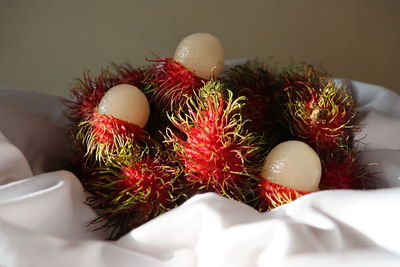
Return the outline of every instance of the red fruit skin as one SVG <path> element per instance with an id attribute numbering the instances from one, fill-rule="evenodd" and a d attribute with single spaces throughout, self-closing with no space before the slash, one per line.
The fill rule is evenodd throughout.
<path id="1" fill-rule="evenodd" d="M 146 131 L 139 126 L 128 122 L 117 119 L 113 117 L 101 114 L 100 115 L 95 109 L 90 120 L 83 122 L 78 125 L 78 132 L 76 136 L 76 142 L 79 146 L 79 156 L 83 159 L 87 159 L 91 158 L 96 160 L 84 167 L 93 167 L 106 162 L 112 159 L 128 157 L 138 155 L 156 145 L 156 141 L 153 140 Z"/>
<path id="2" fill-rule="evenodd" d="M 173 191 L 173 180 L 174 174 L 164 168 L 164 166 L 150 157 L 146 157 L 138 162 L 134 162 L 131 166 L 125 166 L 121 168 L 122 176 L 122 181 L 120 184 L 120 189 L 125 192 L 124 194 L 137 196 L 138 200 L 136 204 L 140 206 L 145 203 L 151 204 L 151 207 L 146 207 L 152 209 L 149 213 L 154 214 L 158 214 L 161 207 L 167 208 L 173 206 L 173 201 L 170 193 Z"/>
<path id="3" fill-rule="evenodd" d="M 202 115 L 198 116 L 198 120 L 196 125 L 187 130 L 187 140 L 179 140 L 185 152 L 180 156 L 184 159 L 187 173 L 189 173 L 188 179 L 192 182 L 204 185 L 216 191 L 224 191 L 224 184 L 236 184 L 242 182 L 242 176 L 234 173 L 240 173 L 243 169 L 243 160 L 236 151 L 242 149 L 238 144 L 232 143 L 224 146 L 222 136 L 228 134 L 232 130 L 227 127 L 228 123 L 227 118 L 223 116 L 223 100 L 221 97 L 219 106 L 214 106 L 212 102 L 209 102 L 210 109 L 203 111 Z"/>
<path id="4" fill-rule="evenodd" d="M 355 123 L 354 119 L 357 113 L 356 106 L 351 96 L 346 87 L 336 84 L 324 77 L 310 66 L 305 66 L 305 71 L 304 75 L 293 73 L 283 77 L 283 81 L 282 90 L 286 96 L 286 113 L 284 111 L 286 123 L 294 136 L 308 144 L 320 154 L 328 154 L 335 152 L 339 149 L 345 152 L 352 151 L 354 136 L 359 128 Z"/>
<path id="5" fill-rule="evenodd" d="M 147 84 L 149 89 L 153 91 L 152 101 L 160 108 L 164 110 L 169 110 L 170 108 L 180 104 L 184 99 L 185 101 L 184 95 L 193 96 L 197 93 L 199 88 L 203 86 L 206 81 L 198 77 L 192 72 L 187 69 L 182 65 L 171 58 L 163 58 L 158 57 L 155 59 L 150 61 L 156 63 L 145 71 L 145 84 Z"/>
<path id="6" fill-rule="evenodd" d="M 175 154 L 175 158 L 184 169 L 187 184 L 192 186 L 193 191 L 206 192 L 211 191 L 235 200 L 245 201 L 248 196 L 253 193 L 253 186 L 254 182 L 251 174 L 255 171 L 251 163 L 251 158 L 258 154 L 257 146 L 259 144 L 254 134 L 247 133 L 244 127 L 243 122 L 240 118 L 238 106 L 232 107 L 232 100 L 227 101 L 221 94 L 217 96 L 211 96 L 199 101 L 198 106 L 190 106 L 185 114 L 172 119 L 173 123 L 178 130 L 179 134 L 175 132 L 170 131 L 167 137 L 168 142 L 172 144 Z"/>
<path id="7" fill-rule="evenodd" d="M 93 112 L 103 97 L 106 92 L 112 87 L 118 84 L 116 80 L 112 78 L 107 74 L 103 73 L 93 78 L 88 74 L 90 73 L 85 73 L 82 79 L 78 79 L 78 84 L 70 89 L 71 93 L 71 99 L 64 99 L 63 101 L 67 109 L 67 115 L 73 123 L 79 124 L 80 122 L 85 121 L 92 117 Z"/>
<path id="8" fill-rule="evenodd" d="M 348 155 L 345 159 L 341 161 L 338 159 L 328 159 L 323 162 L 322 175 L 320 184 L 321 188 L 328 189 L 365 189 L 365 187 L 374 186 L 369 184 L 371 181 L 365 179 L 373 174 L 367 170 L 368 165 L 366 166 L 360 164 L 359 160 L 350 155 Z"/>
<path id="9" fill-rule="evenodd" d="M 274 99 L 276 88 L 276 75 L 258 60 L 252 60 L 240 65 L 235 66 L 227 70 L 223 73 L 221 78 L 228 88 L 234 92 L 235 96 L 244 96 L 248 99 L 243 109 L 243 114 L 245 118 L 249 120 L 248 125 L 252 130 L 264 135 L 268 133 L 271 129 L 271 125 L 275 122 L 276 116 L 274 113 L 276 109 Z"/>
<path id="10" fill-rule="evenodd" d="M 299 119 L 296 121 L 297 125 L 296 127 L 298 135 L 308 143 L 313 145 L 313 147 L 319 151 L 334 151 L 339 146 L 347 143 L 346 137 L 350 136 L 352 141 L 352 132 L 350 128 L 342 127 L 350 124 L 349 123 L 353 117 L 353 113 L 351 105 L 345 103 L 342 105 L 338 103 L 336 104 L 337 110 L 336 114 L 324 114 L 325 110 L 334 110 L 332 106 L 326 106 L 325 109 L 319 109 L 318 104 L 316 104 L 321 100 L 314 92 L 310 90 L 309 95 L 299 99 L 305 103 L 305 112 L 307 113 L 307 117 L 303 120 Z"/>
<path id="11" fill-rule="evenodd" d="M 259 176 L 260 182 L 258 188 L 260 204 L 261 206 L 260 210 L 270 210 L 277 207 L 291 202 L 304 195 L 308 194 L 310 192 L 305 192 L 297 190 L 281 185 L 272 182 Z"/>
<path id="12" fill-rule="evenodd" d="M 91 193 L 87 202 L 100 216 L 91 223 L 94 225 L 98 225 L 96 229 L 112 230 L 109 234 L 109 239 L 116 239 L 153 218 L 166 211 L 176 207 L 175 199 L 177 187 L 175 187 L 176 175 L 167 158 L 160 155 L 147 154 L 134 157 L 129 157 L 122 161 L 109 161 L 106 166 L 100 167 L 92 171 L 92 176 L 83 183 L 87 191 Z"/>
<path id="13" fill-rule="evenodd" d="M 96 142 L 101 144 L 105 144 L 111 146 L 116 142 L 116 135 L 124 141 L 131 139 L 136 139 L 144 136 L 144 130 L 140 126 L 121 120 L 117 119 L 113 117 L 97 113 L 98 112 L 94 111 L 90 123 L 90 132 L 94 137 Z"/>
<path id="14" fill-rule="evenodd" d="M 145 79 L 143 70 L 141 69 L 137 69 L 128 64 L 129 65 L 116 66 L 117 71 L 118 83 L 121 84 L 128 84 L 133 85 L 141 89 L 145 86 L 143 82 L 144 78 Z"/>
<path id="15" fill-rule="evenodd" d="M 270 105 L 271 99 L 267 97 L 256 91 L 253 91 L 249 89 L 244 89 L 239 91 L 239 94 L 245 96 L 247 99 L 247 103 L 243 110 L 243 112 L 247 119 L 251 120 L 250 126 L 254 128 L 254 132 L 255 131 L 259 133 L 263 133 L 266 129 L 267 124 L 272 122 L 269 116 Z"/>

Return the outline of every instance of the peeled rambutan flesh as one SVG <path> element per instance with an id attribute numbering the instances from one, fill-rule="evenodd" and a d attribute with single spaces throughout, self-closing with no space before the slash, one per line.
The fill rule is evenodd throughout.
<path id="1" fill-rule="evenodd" d="M 262 209 L 270 209 L 286 203 L 296 199 L 307 192 L 318 191 L 321 177 L 321 161 L 317 153 L 309 146 L 303 142 L 291 140 L 279 144 L 272 149 L 267 155 L 260 175 L 259 191 Z"/>
<path id="2" fill-rule="evenodd" d="M 215 80 L 222 70 L 224 65 L 224 48 L 220 40 L 210 33 L 195 33 L 187 36 L 179 43 L 175 51 L 174 60 L 184 66 L 198 77 L 207 80 Z"/>

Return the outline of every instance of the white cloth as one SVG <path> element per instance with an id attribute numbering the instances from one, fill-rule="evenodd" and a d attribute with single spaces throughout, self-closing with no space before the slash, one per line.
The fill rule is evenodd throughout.
<path id="1" fill-rule="evenodd" d="M 183 266 L 187 267 L 240 266 L 400 266 L 400 187 L 400 151 L 400 96 L 381 87 L 358 82 L 350 81 L 349 84 L 362 111 L 369 112 L 365 119 L 366 127 L 359 135 L 368 146 L 361 146 L 365 162 L 376 162 L 381 165 L 376 168 L 382 187 L 392 187 L 370 191 L 338 190 L 315 192 L 267 213 L 260 213 L 245 205 L 211 193 L 195 196 L 179 207 L 139 227 L 115 242 L 105 241 L 103 232 L 92 232 L 86 224 L 97 216 L 84 202 L 86 196 L 77 178 L 67 171 L 57 171 L 59 165 L 70 152 L 65 125 L 58 98 L 30 92 L 2 89 L 0 93 L 0 267 L 11 267 L 64 267 L 152 266 Z"/>

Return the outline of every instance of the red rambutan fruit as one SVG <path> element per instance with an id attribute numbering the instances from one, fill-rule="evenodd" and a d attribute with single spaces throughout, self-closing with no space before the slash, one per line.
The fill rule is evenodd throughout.
<path id="1" fill-rule="evenodd" d="M 181 104 L 186 99 L 185 95 L 192 97 L 197 93 L 199 89 L 206 81 L 198 77 L 192 72 L 187 69 L 182 65 L 171 58 L 163 58 L 157 57 L 155 60 L 148 60 L 154 63 L 154 66 L 148 68 L 144 73 L 145 78 L 144 83 L 147 84 L 147 92 L 152 94 L 152 102 L 160 109 L 164 111 Z"/>
<path id="2" fill-rule="evenodd" d="M 126 192 L 129 197 L 146 199 L 146 202 L 157 203 L 156 209 L 152 212 L 158 214 L 160 210 L 166 209 L 172 205 L 172 195 L 171 193 L 173 188 L 172 183 L 174 174 L 166 163 L 162 164 L 147 157 L 140 162 L 136 162 L 129 166 L 122 167 L 122 171 L 123 179 L 120 185 L 122 190 Z"/>
<path id="3" fill-rule="evenodd" d="M 105 115 L 97 113 L 95 110 L 91 119 L 80 123 L 78 127 L 79 131 L 77 137 L 80 142 L 86 146 L 86 155 L 94 155 L 97 160 L 102 162 L 107 161 L 109 157 L 125 155 L 134 155 L 148 149 L 155 141 L 151 139 L 147 132 L 137 125 Z"/>
<path id="4" fill-rule="evenodd" d="M 257 173 L 256 160 L 261 143 L 254 133 L 250 133 L 245 129 L 241 111 L 244 102 L 242 98 L 233 99 L 232 93 L 224 88 L 222 84 L 217 82 L 209 82 L 202 87 L 198 95 L 187 99 L 186 108 L 181 107 L 179 111 L 186 110 L 169 116 L 175 127 L 181 132 L 177 134 L 169 130 L 166 137 L 166 142 L 172 145 L 176 161 L 183 167 L 187 183 L 200 192 L 210 191 L 218 193 L 229 198 L 245 201 L 248 196 L 253 195 L 253 178 L 252 174 Z"/>
<path id="5" fill-rule="evenodd" d="M 260 210 L 271 209 L 294 200 L 308 192 L 318 191 L 321 177 L 322 168 L 320 159 L 316 152 L 308 145 L 300 141 L 291 140 L 279 144 L 270 151 L 265 159 L 261 173 L 259 175 L 260 179 L 258 191 L 261 206 Z"/>
<path id="6" fill-rule="evenodd" d="M 141 89 L 144 89 L 145 85 L 143 82 L 144 78 L 144 74 L 142 69 L 140 68 L 136 68 L 129 64 L 112 64 L 117 79 L 119 84 L 128 84 L 133 85 Z"/>
<path id="7" fill-rule="evenodd" d="M 269 180 L 260 177 L 260 181 L 258 188 L 259 197 L 260 205 L 259 209 L 262 211 L 270 210 L 277 207 L 291 202 L 304 195 L 308 194 L 310 192 L 305 192 L 301 191 L 281 185 L 274 183 Z"/>
<path id="8" fill-rule="evenodd" d="M 74 124 L 78 124 L 91 118 L 95 109 L 107 91 L 114 86 L 118 84 L 115 78 L 107 71 L 104 71 L 96 77 L 92 77 L 89 73 L 85 73 L 82 79 L 77 79 L 77 84 L 70 89 L 71 95 L 71 99 L 64 99 L 63 101 L 68 110 L 66 112 L 68 117 Z"/>
<path id="9" fill-rule="evenodd" d="M 287 102 L 285 105 L 284 120 L 294 137 L 305 142 L 315 149 L 319 154 L 323 153 L 328 154 L 337 150 L 347 151 L 351 151 L 355 133 L 358 129 L 354 122 L 356 114 L 356 106 L 348 90 L 343 86 L 335 84 L 330 80 L 321 76 L 311 67 L 306 65 L 303 76 L 297 73 L 284 75 L 285 83 L 284 90 L 287 96 Z"/>
<path id="10" fill-rule="evenodd" d="M 320 185 L 321 189 L 363 189 L 371 187 L 371 181 L 367 178 L 373 175 L 367 169 L 368 165 L 361 164 L 359 160 L 356 156 L 352 155 L 347 155 L 344 159 L 334 158 L 329 158 L 323 161 L 322 175 Z"/>
<path id="11" fill-rule="evenodd" d="M 76 145 L 79 161 L 86 160 L 95 157 L 93 162 L 87 164 L 92 165 L 97 165 L 96 161 L 104 162 L 110 156 L 114 156 L 117 154 L 135 154 L 139 150 L 151 143 L 152 141 L 146 131 L 142 129 L 138 126 L 112 117 L 97 113 L 97 108 L 102 99 L 110 89 L 122 83 L 133 85 L 143 88 L 143 74 L 141 70 L 135 68 L 128 64 L 114 65 L 104 70 L 98 76 L 92 76 L 88 73 L 84 74 L 82 79 L 77 79 L 77 84 L 71 88 L 71 99 L 65 99 L 64 102 L 67 108 L 66 113 L 72 122 L 71 129 L 71 134 Z"/>
<path id="12" fill-rule="evenodd" d="M 258 61 L 249 61 L 247 63 L 235 66 L 223 73 L 222 80 L 226 85 L 233 92 L 235 97 L 244 96 L 247 98 L 246 104 L 243 109 L 243 113 L 246 119 L 249 119 L 254 130 L 258 132 L 265 132 L 267 127 L 275 120 L 273 116 L 273 100 L 275 88 L 275 82 L 276 76 Z"/>
<path id="13" fill-rule="evenodd" d="M 118 65 L 113 63 L 112 67 L 116 72 L 111 72 L 109 68 L 104 70 L 98 76 L 91 76 L 88 72 L 84 73 L 83 78 L 77 79 L 77 83 L 70 88 L 71 99 L 63 99 L 63 102 L 67 109 L 66 112 L 67 117 L 76 125 L 91 118 L 95 108 L 97 107 L 100 101 L 109 89 L 119 84 L 130 84 L 142 88 L 145 86 L 141 83 L 144 78 L 142 71 L 133 67 L 128 64 Z"/>
<path id="14" fill-rule="evenodd" d="M 101 224 L 100 229 L 109 228 L 113 229 L 110 238 L 115 239 L 136 227 L 142 224 L 164 212 L 176 206 L 174 202 L 174 184 L 176 177 L 176 173 L 168 164 L 167 160 L 146 154 L 137 158 L 127 158 L 124 160 L 114 162 L 108 166 L 98 170 L 91 180 L 85 183 L 85 187 L 92 195 L 87 201 L 101 216 L 92 223 Z"/>

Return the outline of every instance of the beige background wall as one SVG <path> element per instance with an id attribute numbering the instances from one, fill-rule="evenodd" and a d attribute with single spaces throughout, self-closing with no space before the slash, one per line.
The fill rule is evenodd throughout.
<path id="1" fill-rule="evenodd" d="M 172 56 L 176 45 L 185 36 L 194 32 L 211 32 L 220 38 L 226 49 L 226 58 L 257 56 L 266 59 L 273 57 L 273 61 L 304 61 L 315 64 L 321 64 L 334 75 L 379 84 L 400 92 L 400 0 L 251 0 L 247 1 L 215 0 L 192 1 L 186 0 L 165 0 L 83 1 L 39 0 L 35 1 L 9 0 L 0 0 L 0 87 L 22 88 L 66 96 L 68 86 L 86 69 L 96 72 L 110 62 L 128 62 L 141 65 L 146 57 L 151 56 L 151 51 L 161 56 Z"/>

